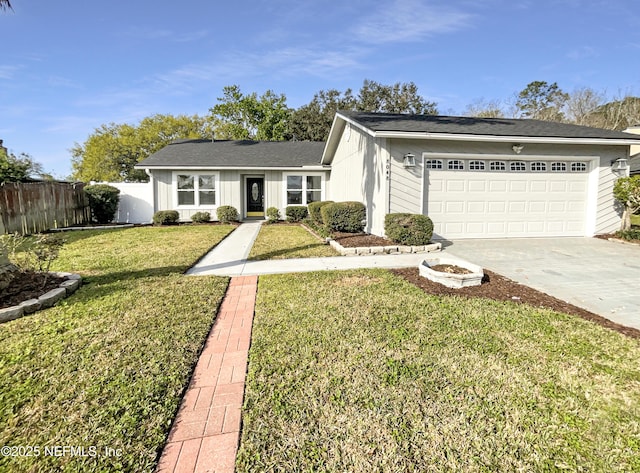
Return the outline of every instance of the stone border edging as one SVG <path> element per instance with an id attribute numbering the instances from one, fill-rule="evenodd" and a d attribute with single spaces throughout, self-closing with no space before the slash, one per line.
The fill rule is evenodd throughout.
<path id="1" fill-rule="evenodd" d="M 16 306 L 0 309 L 0 323 L 5 323 L 53 306 L 59 301 L 71 295 L 80 287 L 82 280 L 81 275 L 65 272 L 51 272 L 52 275 L 65 278 L 58 288 L 50 290 L 36 299 L 30 299 L 21 303 Z"/>
<path id="2" fill-rule="evenodd" d="M 433 243 L 426 245 L 409 246 L 399 245 L 364 247 L 344 247 L 334 240 L 329 238 L 329 244 L 343 256 L 364 255 L 387 254 L 400 254 L 425 253 L 441 251 L 442 246 L 441 243 Z"/>
<path id="3" fill-rule="evenodd" d="M 114 225 L 96 226 L 70 227 L 56 228 L 47 230 L 50 232 L 59 232 L 74 231 L 97 230 L 124 229 L 122 228 L 132 228 L 135 226 L 133 223 L 127 224 Z"/>

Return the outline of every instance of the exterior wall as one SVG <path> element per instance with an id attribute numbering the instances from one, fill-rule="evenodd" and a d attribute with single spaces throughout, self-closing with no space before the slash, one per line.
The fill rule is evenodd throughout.
<path id="1" fill-rule="evenodd" d="M 336 202 L 345 201 L 358 201 L 364 203 L 367 210 L 367 222 L 365 231 L 378 235 L 384 235 L 384 217 L 387 212 L 388 203 L 386 171 L 385 167 L 388 160 L 387 141 L 383 139 L 376 139 L 354 127 L 346 126 L 343 132 L 331 164 L 331 174 L 327 189 L 327 198 Z"/>
<path id="2" fill-rule="evenodd" d="M 255 171 L 249 170 L 227 170 L 215 171 L 218 175 L 218 199 L 219 205 L 230 205 L 236 208 L 240 214 L 241 218 L 245 218 L 246 212 L 246 200 L 245 187 L 246 177 L 264 177 L 264 208 L 275 207 L 279 209 L 283 218 L 285 214 L 286 202 L 283 197 L 285 193 L 283 178 L 284 173 L 295 174 L 322 174 L 324 179 L 325 197 L 327 201 L 327 184 L 328 172 L 320 171 L 292 170 L 288 171 L 255 169 Z M 173 178 L 175 171 L 171 170 L 153 170 L 152 185 L 154 194 L 153 205 L 153 212 L 160 210 L 178 210 L 181 221 L 189 221 L 192 215 L 198 211 L 209 211 L 215 220 L 217 206 L 211 206 L 189 209 L 179 209 L 175 200 L 175 188 Z M 197 174 L 198 170 L 189 170 L 189 171 Z"/>
<path id="3" fill-rule="evenodd" d="M 428 182 L 422 183 L 423 170 L 422 153 L 481 154 L 504 156 L 505 160 L 521 159 L 526 160 L 537 156 L 560 157 L 594 157 L 596 164 L 590 175 L 590 211 L 592 215 L 587 216 L 587 226 L 594 229 L 595 233 L 606 233 L 616 230 L 620 225 L 621 210 L 613 197 L 612 191 L 616 177 L 611 170 L 611 161 L 621 157 L 628 157 L 628 146 L 553 145 L 549 144 L 526 144 L 521 154 L 517 155 L 511 149 L 512 143 L 498 143 L 406 140 L 395 139 L 389 140 L 390 160 L 389 212 L 400 212 L 420 213 L 426 208 L 425 201 L 428 195 Z M 416 168 L 405 169 L 402 164 L 403 157 L 408 151 L 416 155 Z"/>

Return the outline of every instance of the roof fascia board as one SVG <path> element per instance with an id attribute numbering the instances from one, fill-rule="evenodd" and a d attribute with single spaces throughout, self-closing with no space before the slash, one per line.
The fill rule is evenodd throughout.
<path id="1" fill-rule="evenodd" d="M 275 170 L 290 171 L 311 170 L 318 171 L 329 170 L 331 166 L 323 165 L 312 165 L 298 166 L 278 167 L 266 166 L 262 167 L 248 166 L 241 167 L 233 166 L 213 166 L 191 165 L 183 165 L 179 166 L 175 165 L 139 166 L 135 165 L 134 169 L 155 170 L 187 170 L 191 171 L 198 170 L 216 171 L 229 170 L 237 170 L 260 171 L 267 170 L 271 171 Z"/>
<path id="2" fill-rule="evenodd" d="M 453 134 L 441 133 L 417 132 L 402 132 L 380 131 L 374 133 L 374 137 L 405 139 L 422 139 L 452 141 L 504 142 L 533 143 L 558 144 L 581 144 L 604 145 L 638 145 L 640 140 L 627 139 L 585 138 L 544 137 L 488 135 Z"/>

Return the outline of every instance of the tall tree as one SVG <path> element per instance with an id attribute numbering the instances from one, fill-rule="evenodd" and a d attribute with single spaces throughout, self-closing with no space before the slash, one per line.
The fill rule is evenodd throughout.
<path id="1" fill-rule="evenodd" d="M 268 89 L 260 98 L 255 92 L 247 95 L 243 94 L 238 84 L 224 87 L 223 96 L 217 99 L 219 103 L 210 109 L 210 116 L 215 132 L 216 138 L 241 140 L 245 139 L 275 141 L 287 140 L 287 134 L 291 112 L 286 103 L 286 97 L 283 93 L 279 95 Z"/>
<path id="2" fill-rule="evenodd" d="M 392 85 L 385 85 L 369 80 L 365 80 L 359 92 L 357 100 L 357 110 L 361 111 L 372 112 L 400 113 L 421 114 L 437 114 L 437 103 L 428 101 L 418 94 L 418 89 L 414 82 L 404 83 L 396 83 Z"/>
<path id="3" fill-rule="evenodd" d="M 9 0 L 0 0 L 0 10 L 4 10 L 13 9 Z"/>
<path id="4" fill-rule="evenodd" d="M 0 146 L 0 183 L 9 182 L 23 182 L 28 181 L 32 178 L 36 178 L 51 179 L 51 176 L 43 171 L 42 165 L 36 162 L 30 155 L 23 153 L 17 156 Z"/>
<path id="5" fill-rule="evenodd" d="M 343 93 L 333 89 L 316 93 L 310 103 L 303 106 L 293 112 L 291 126 L 291 134 L 301 140 L 323 141 L 327 139 L 336 110 L 375 112 L 425 114 L 437 114 L 436 104 L 425 99 L 419 95 L 417 87 L 413 82 L 390 85 L 383 85 L 374 81 L 365 80 L 356 97 L 349 88 Z"/>
<path id="6" fill-rule="evenodd" d="M 564 121 L 564 115 L 562 110 L 569 96 L 560 89 L 556 82 L 549 84 L 544 81 L 535 81 L 528 84 L 526 88 L 519 93 L 516 106 L 521 116 L 529 118 L 551 121 Z"/>
<path id="7" fill-rule="evenodd" d="M 615 198 L 623 205 L 624 209 L 621 224 L 621 231 L 631 230 L 631 215 L 632 215 L 640 210 L 640 175 L 635 175 L 635 176 L 620 178 L 615 182 L 613 192 Z"/>
<path id="8" fill-rule="evenodd" d="M 468 105 L 464 113 L 465 116 L 481 118 L 501 118 L 505 117 L 505 113 L 500 102 L 496 100 L 486 101 L 483 98 Z"/>
<path id="9" fill-rule="evenodd" d="M 335 114 L 338 110 L 356 110 L 356 100 L 353 96 L 350 88 L 343 93 L 335 89 L 326 90 L 322 90 L 316 93 L 310 103 L 302 106 L 293 111 L 290 126 L 290 133 L 294 139 L 312 141 L 322 141 L 326 140 L 334 118 Z"/>
<path id="10" fill-rule="evenodd" d="M 593 114 L 601 107 L 604 102 L 604 94 L 596 91 L 590 88 L 584 87 L 575 90 L 569 95 L 565 105 L 567 118 L 570 122 L 578 125 L 597 126 L 593 118 Z"/>
<path id="11" fill-rule="evenodd" d="M 629 127 L 640 123 L 640 97 L 634 97 L 628 95 L 622 98 L 618 98 L 601 105 L 589 114 L 588 119 L 589 125 L 614 130 L 623 130 Z"/>
<path id="12" fill-rule="evenodd" d="M 143 119 L 136 125 L 110 123 L 95 129 L 83 144 L 76 143 L 71 150 L 72 157 L 73 177 L 84 182 L 93 181 L 120 182 L 120 181 L 141 182 L 147 181 L 148 177 L 144 171 L 133 169 L 136 164 L 173 141 L 180 139 L 208 138 L 206 119 L 202 117 L 181 115 L 177 116 L 158 114 Z"/>

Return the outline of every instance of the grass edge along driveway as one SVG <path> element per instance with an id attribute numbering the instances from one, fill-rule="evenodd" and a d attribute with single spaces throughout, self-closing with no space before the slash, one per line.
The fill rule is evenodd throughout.
<path id="1" fill-rule="evenodd" d="M 0 326 L 0 446 L 27 447 L 20 456 L 0 455 L 0 471 L 23 472 L 71 471 L 76 472 L 105 471 L 153 472 L 181 398 L 228 283 L 228 278 L 184 276 L 184 271 L 232 230 L 232 226 L 179 226 L 175 227 L 146 227 L 122 230 L 75 232 L 64 235 L 69 239 L 54 269 L 80 272 L 85 279 L 84 287 L 55 307 Z M 57 446 L 77 446 L 76 454 L 48 456 L 43 449 Z M 113 454 L 106 457 L 107 448 Z"/>
<path id="2" fill-rule="evenodd" d="M 350 271 L 260 276 L 243 413 L 243 430 L 236 466 L 238 472 L 259 471 L 466 471 L 640 471 L 640 346 L 636 341 L 572 316 L 505 302 L 428 295 L 411 284 L 383 270 Z"/>

